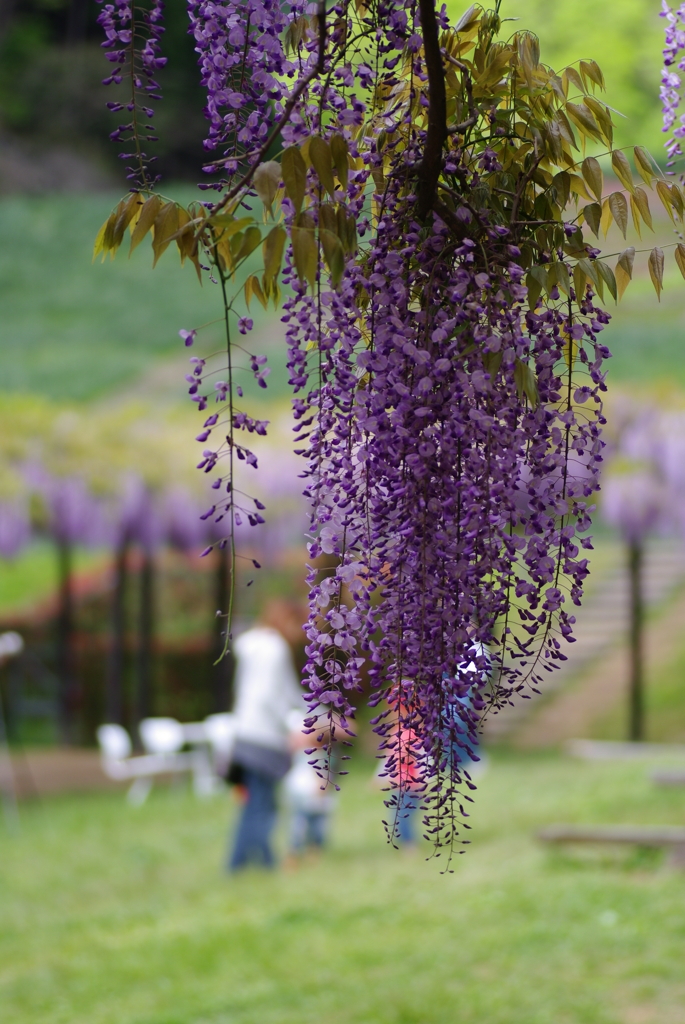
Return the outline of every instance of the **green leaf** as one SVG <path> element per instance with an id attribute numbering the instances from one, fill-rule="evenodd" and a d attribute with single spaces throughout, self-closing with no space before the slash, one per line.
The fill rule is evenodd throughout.
<path id="1" fill-rule="evenodd" d="M 612 167 L 619 180 L 630 193 L 634 192 L 635 188 L 629 163 L 624 153 L 620 150 L 615 150 L 612 154 Z"/>
<path id="2" fill-rule="evenodd" d="M 515 359 L 514 374 L 516 388 L 519 398 L 526 396 L 534 408 L 539 404 L 539 397 L 536 378 L 534 373 L 528 364 L 516 357 Z"/>
<path id="3" fill-rule="evenodd" d="M 599 163 L 596 158 L 591 156 L 584 159 L 581 168 L 583 177 L 597 199 L 598 203 L 602 203 L 603 181 L 603 174 Z"/>
<path id="4" fill-rule="evenodd" d="M 330 142 L 331 155 L 336 172 L 341 183 L 345 190 L 348 184 L 348 174 L 349 166 L 347 141 L 342 134 L 336 134 L 331 137 Z"/>
<path id="5" fill-rule="evenodd" d="M 617 301 L 617 285 L 613 270 L 606 264 L 598 260 L 595 263 L 595 264 L 604 281 L 605 281 L 614 300 Z"/>
<path id="6" fill-rule="evenodd" d="M 292 146 L 283 152 L 281 160 L 281 170 L 286 192 L 298 213 L 301 209 L 304 198 L 306 186 L 306 165 L 298 147 Z"/>
<path id="7" fill-rule="evenodd" d="M 599 203 L 593 203 L 583 208 L 582 212 L 585 221 L 596 236 L 599 237 L 599 232 L 602 214 L 602 208 Z"/>
<path id="8" fill-rule="evenodd" d="M 335 192 L 335 184 L 333 174 L 333 168 L 331 150 L 327 142 L 319 136 L 315 136 L 311 138 L 309 149 L 309 155 L 313 166 L 320 181 L 331 197 L 333 197 Z"/>
<path id="9" fill-rule="evenodd" d="M 660 302 L 660 295 L 663 287 L 664 255 L 663 251 L 660 247 L 655 247 L 650 254 L 648 262 L 648 267 L 651 279 Z"/>
<path id="10" fill-rule="evenodd" d="M 146 235 L 151 229 L 162 206 L 162 202 L 158 195 L 153 195 L 145 202 L 131 237 L 129 257 Z"/>
<path id="11" fill-rule="evenodd" d="M 617 263 L 615 272 L 618 294 L 618 299 L 621 299 L 628 285 L 632 279 L 635 252 L 635 248 L 631 246 L 625 249 L 620 255 Z"/>
<path id="12" fill-rule="evenodd" d="M 675 250 L 675 261 L 684 279 L 685 277 L 685 245 L 678 243 Z"/>
<path id="13" fill-rule="evenodd" d="M 620 192 L 614 192 L 608 197 L 609 207 L 614 220 L 625 238 L 626 236 L 628 224 L 628 205 L 624 195 Z"/>

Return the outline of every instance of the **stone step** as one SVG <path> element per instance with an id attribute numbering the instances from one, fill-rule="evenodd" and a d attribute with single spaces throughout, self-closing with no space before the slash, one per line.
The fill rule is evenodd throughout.
<path id="1" fill-rule="evenodd" d="M 564 688 L 595 660 L 625 640 L 627 634 L 630 594 L 627 568 L 625 563 L 607 574 L 605 579 L 597 583 L 584 605 L 574 612 L 577 620 L 574 632 L 577 641 L 562 648 L 568 660 L 552 673 L 543 672 L 544 678 L 541 695 L 532 694 L 530 699 L 519 699 L 489 717 L 486 723 L 486 735 L 494 739 L 503 739 L 510 735 L 539 709 L 541 696 L 546 698 Z M 644 601 L 648 610 L 658 607 L 673 591 L 685 581 L 685 547 L 673 541 L 660 540 L 651 543 L 646 549 L 643 578 Z"/>

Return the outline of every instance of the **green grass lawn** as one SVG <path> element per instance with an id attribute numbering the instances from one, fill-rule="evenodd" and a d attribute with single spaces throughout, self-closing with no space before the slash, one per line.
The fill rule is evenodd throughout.
<path id="1" fill-rule="evenodd" d="M 0 301 L 3 312 L 0 328 L 0 390 L 40 393 L 56 399 L 90 399 L 122 387 L 143 373 L 155 360 L 184 352 L 178 329 L 193 328 L 217 318 L 221 313 L 218 287 L 207 280 L 201 288 L 191 264 L 181 269 L 177 253 L 170 248 L 153 272 L 151 247 L 145 241 L 128 261 L 126 243 L 113 261 L 91 263 L 94 237 L 119 197 L 107 194 L 34 198 L 12 197 L 0 200 Z M 206 353 L 221 346 L 220 324 L 203 331 L 197 345 Z M 256 301 L 251 311 L 256 329 L 267 326 L 278 318 L 274 312 L 264 313 Z M 270 378 L 272 393 L 287 387 L 284 356 Z M 186 187 L 176 194 L 186 202 L 200 195 Z M 184 392 L 179 374 L 179 396 Z"/>
<path id="2" fill-rule="evenodd" d="M 169 249 L 153 272 L 149 244 L 144 243 L 129 262 L 123 247 L 114 261 L 90 263 L 94 236 L 118 197 L 106 194 L 80 197 L 6 198 L 0 201 L 0 300 L 3 312 L 0 328 L 0 390 L 41 393 L 57 399 L 89 400 L 126 387 L 157 362 L 184 353 L 177 331 L 211 321 L 220 314 L 218 288 L 207 281 L 201 289 L 191 266 L 181 269 L 176 254 Z M 666 289 L 660 306 L 645 273 L 646 257 L 636 261 L 636 279 L 618 308 L 610 307 L 615 319 L 605 336 L 614 356 L 610 364 L 610 381 L 646 384 L 662 381 L 685 387 L 685 362 L 682 358 L 685 288 L 668 254 Z M 284 347 L 277 313 L 264 314 L 258 303 L 253 303 L 257 350 L 268 352 L 273 370 L 265 396 L 271 400 L 288 394 Z M 221 346 L 219 326 L 214 325 L 201 334 L 198 344 L 204 353 Z M 659 233 L 644 240 L 645 245 L 667 242 L 673 237 L 668 225 L 658 223 Z M 611 236 L 602 246 L 606 253 L 623 248 L 622 239 Z M 195 194 L 186 188 L 179 194 L 187 200 Z M 182 370 L 179 370 L 179 399 L 183 393 Z"/>
<path id="3" fill-rule="evenodd" d="M 371 764 L 362 760 L 344 786 L 330 850 L 319 864 L 291 875 L 250 873 L 226 879 L 220 872 L 230 801 L 198 803 L 182 793 L 158 792 L 143 809 L 130 809 L 119 794 L 60 798 L 22 807 L 22 833 L 2 836 L 0 867 L 0 999 L 6 1024 L 356 1024 L 676 1024 L 685 1018 L 685 876 L 666 870 L 658 859 L 638 852 L 619 858 L 547 852 L 533 842 L 534 829 L 554 821 L 684 823 L 685 792 L 652 789 L 643 766 L 577 764 L 556 758 L 513 759 L 498 756 L 481 784 L 473 816 L 472 845 L 456 860 L 454 874 L 440 875 L 440 863 L 391 851 L 383 842 L 380 796 L 369 787 Z"/>
<path id="4" fill-rule="evenodd" d="M 46 542 L 35 542 L 14 559 L 0 559 L 0 615 L 11 613 L 18 613 L 54 595 L 58 585 L 58 573 L 57 556 L 54 546 Z M 77 549 L 74 554 L 74 567 L 76 572 L 85 572 L 98 568 L 106 562 L 106 556 L 103 552 Z"/>

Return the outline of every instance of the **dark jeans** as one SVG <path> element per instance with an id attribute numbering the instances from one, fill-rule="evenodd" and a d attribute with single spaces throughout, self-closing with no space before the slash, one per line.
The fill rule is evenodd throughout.
<path id="1" fill-rule="evenodd" d="M 421 801 L 421 796 L 419 792 L 406 791 L 396 794 L 396 828 L 395 837 L 402 843 L 413 844 L 416 840 L 414 828 L 414 823 Z"/>
<path id="2" fill-rule="evenodd" d="M 327 826 L 329 816 L 327 812 L 299 810 L 295 809 L 293 813 L 291 824 L 291 846 L 293 851 L 300 852 L 310 846 L 321 847 L 325 845 Z"/>
<path id="3" fill-rule="evenodd" d="M 277 812 L 276 793 L 277 780 L 271 778 L 249 769 L 244 769 L 244 784 L 247 790 L 247 798 L 239 821 L 229 865 L 229 871 L 235 871 L 252 863 L 270 867 L 274 866 L 274 858 L 269 844 L 270 836 L 276 821 Z"/>

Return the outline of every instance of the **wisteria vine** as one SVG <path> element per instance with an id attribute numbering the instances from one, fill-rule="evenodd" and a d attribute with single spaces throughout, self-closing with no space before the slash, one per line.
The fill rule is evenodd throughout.
<path id="1" fill-rule="evenodd" d="M 266 429 L 237 408 L 235 332 L 246 335 L 253 322 L 235 314 L 235 296 L 283 305 L 299 452 L 304 457 L 311 514 L 307 668 L 312 733 L 327 714 L 333 738 L 351 734 L 355 707 L 368 679 L 389 785 L 391 839 L 408 792 L 422 803 L 426 833 L 437 847 L 453 847 L 472 781 L 468 769 L 485 716 L 539 683 L 566 655 L 588 570 L 590 516 L 601 464 L 606 348 L 600 336 L 609 319 L 600 302 L 622 295 L 632 276 L 635 247 L 623 249 L 613 270 L 586 237 L 615 223 L 626 236 L 629 209 L 636 227 L 651 224 L 648 198 L 623 151 L 614 148 L 611 110 L 596 97 L 605 85 L 599 65 L 586 59 L 557 73 L 540 61 L 537 37 L 526 31 L 506 36 L 499 11 L 473 6 L 454 25 L 434 0 L 340 0 L 335 4 L 262 0 L 189 0 L 190 26 L 207 95 L 209 171 L 221 173 L 216 201 L 183 208 L 145 187 L 123 200 L 100 232 L 95 252 L 115 252 L 129 226 L 133 247 L 151 230 L 155 259 L 174 240 L 183 257 L 208 270 L 221 286 L 227 338 L 227 379 L 212 386 L 206 362 L 195 357 L 190 394 L 203 411 L 213 391 L 223 412 L 212 412 L 197 440 L 207 444 L 220 431 L 222 443 L 204 450 L 200 468 L 209 474 L 227 458 L 229 468 L 212 485 L 225 496 L 206 515 L 226 519 L 228 540 L 243 509 L 232 489 L 233 458 L 257 462 L 239 437 Z M 683 193 L 664 179 L 644 149 L 633 148 L 634 167 L 674 219 L 683 217 Z M 648 262 L 657 293 L 663 281 L 663 251 L 655 247 Z M 601 159 L 609 161 L 621 187 L 605 197 Z M 263 272 L 244 271 L 245 260 L 262 246 Z M 132 12 L 133 6 L 107 6 L 108 25 Z M 252 371 L 264 387 L 264 361 L 248 352 Z M 125 42 L 120 29 L 111 29 L 112 48 Z M 251 209 L 256 198 L 264 205 L 261 222 Z M 685 268 L 685 246 L 675 256 Z"/>

